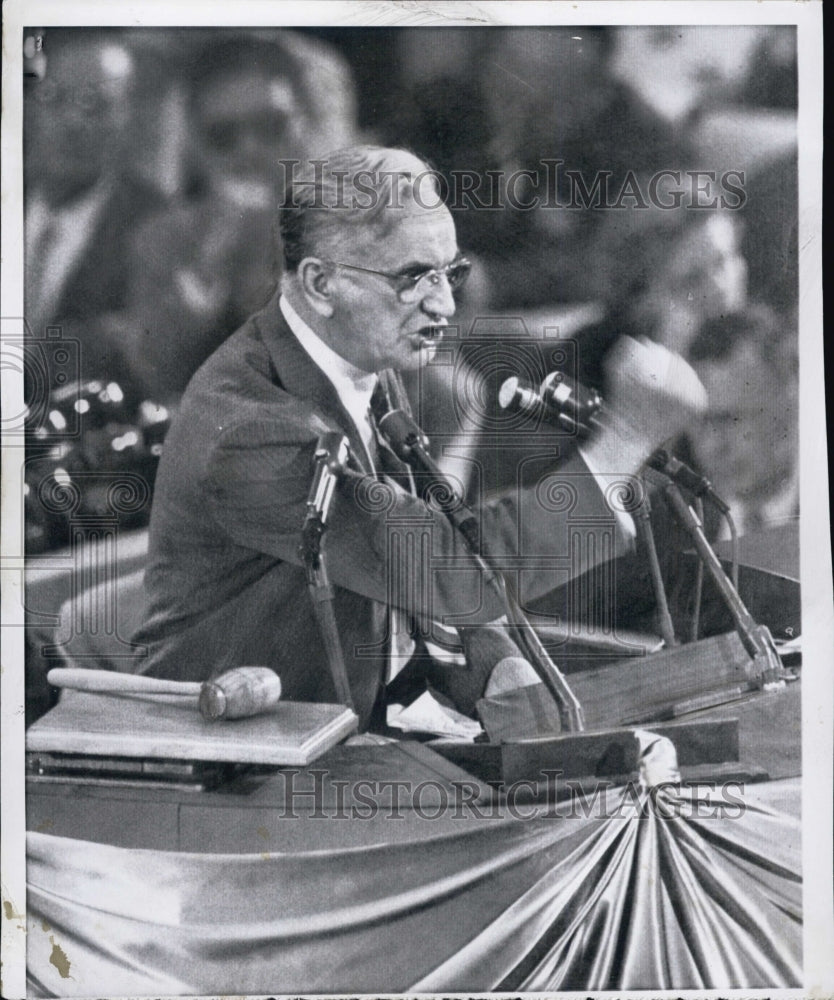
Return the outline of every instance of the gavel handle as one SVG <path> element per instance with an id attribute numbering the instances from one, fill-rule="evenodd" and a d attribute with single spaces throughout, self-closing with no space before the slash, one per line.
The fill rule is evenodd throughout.
<path id="1" fill-rule="evenodd" d="M 47 681 L 52 686 L 91 692 L 136 695 L 171 695 L 186 698 L 199 697 L 202 685 L 198 682 L 190 682 L 148 677 L 142 675 L 126 674 L 113 671 L 66 667 L 68 668 L 52 668 L 47 675 Z"/>

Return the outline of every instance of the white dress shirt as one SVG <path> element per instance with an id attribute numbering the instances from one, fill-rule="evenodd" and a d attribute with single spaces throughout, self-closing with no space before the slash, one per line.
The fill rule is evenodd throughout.
<path id="1" fill-rule="evenodd" d="M 27 318 L 38 335 L 42 335 L 42 324 L 58 318 L 55 314 L 68 281 L 84 256 L 96 225 L 112 192 L 110 183 L 100 183 L 68 205 L 52 209 L 40 195 L 34 195 L 26 209 L 25 241 L 26 247 L 26 302 Z"/>
<path id="2" fill-rule="evenodd" d="M 350 416 L 364 445 L 371 468 L 373 468 L 373 443 L 374 433 L 369 417 L 370 400 L 378 380 L 377 374 L 364 372 L 339 355 L 320 339 L 310 327 L 299 316 L 285 296 L 280 296 L 279 307 L 291 331 L 314 363 L 327 377 L 332 384 L 340 401 Z"/>

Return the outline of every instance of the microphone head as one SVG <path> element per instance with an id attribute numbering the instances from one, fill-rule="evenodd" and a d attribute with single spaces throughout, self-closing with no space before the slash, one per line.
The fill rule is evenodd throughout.
<path id="1" fill-rule="evenodd" d="M 542 419 L 572 434 L 586 436 L 599 426 L 597 415 L 603 404 L 602 398 L 596 390 L 588 390 L 561 371 L 554 371 L 546 376 L 539 387 L 534 387 L 517 376 L 508 377 L 499 388 L 498 401 L 502 410 L 507 410 Z"/>
<path id="2" fill-rule="evenodd" d="M 347 437 L 339 432 L 327 432 L 319 436 L 316 447 L 315 454 L 315 460 L 324 459 L 328 468 L 335 474 L 340 474 L 344 472 L 349 455 L 349 446 Z"/>
<path id="3" fill-rule="evenodd" d="M 429 444 L 428 440 L 413 418 L 401 409 L 392 409 L 378 420 L 378 428 L 393 452 L 402 461 L 407 463 L 411 460 L 415 448 L 427 449 Z"/>
<path id="4" fill-rule="evenodd" d="M 518 392 L 519 380 L 518 376 L 511 376 L 504 381 L 499 389 L 498 398 L 499 406 L 503 409 L 507 409 L 512 406 Z"/>
<path id="5" fill-rule="evenodd" d="M 540 388 L 541 396 L 559 412 L 567 414 L 573 419 L 580 422 L 587 422 L 597 414 L 602 406 L 602 398 L 597 390 L 584 387 L 563 372 L 556 370 L 545 377 Z"/>
<path id="6" fill-rule="evenodd" d="M 499 405 L 502 409 L 515 411 L 530 415 L 540 415 L 542 402 L 534 387 L 524 380 L 516 376 L 511 376 L 504 381 L 499 390 L 498 399 Z"/>
<path id="7" fill-rule="evenodd" d="M 571 398 L 573 394 L 573 386 L 571 381 L 560 370 L 555 370 L 547 375 L 542 382 L 540 387 L 540 391 L 543 397 L 550 400 L 557 405 L 565 405 Z"/>

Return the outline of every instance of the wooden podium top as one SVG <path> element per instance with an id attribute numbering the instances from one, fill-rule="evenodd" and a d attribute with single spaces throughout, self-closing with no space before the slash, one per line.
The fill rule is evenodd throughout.
<path id="1" fill-rule="evenodd" d="M 57 705 L 31 726 L 26 735 L 26 750 L 32 752 L 56 753 L 279 765 L 305 765 L 357 729 L 357 716 L 343 705 L 281 701 L 263 715 L 243 719 L 207 721 L 194 709 L 96 693 L 67 691 Z"/>

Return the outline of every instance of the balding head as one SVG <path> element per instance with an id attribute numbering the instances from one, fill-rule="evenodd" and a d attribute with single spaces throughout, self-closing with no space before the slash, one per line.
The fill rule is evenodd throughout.
<path id="1" fill-rule="evenodd" d="M 286 164 L 293 174 L 280 213 L 279 224 L 286 272 L 293 272 L 304 258 L 312 253 L 336 256 L 348 246 L 355 250 L 385 239 L 395 225 L 410 213 L 447 213 L 440 196 L 436 175 L 428 163 L 405 149 L 365 146 L 357 146 L 334 152 L 308 164 Z"/>
<path id="2" fill-rule="evenodd" d="M 447 323 L 456 310 L 453 292 L 463 284 L 470 265 L 459 253 L 454 223 L 439 194 L 437 179 L 424 161 L 405 150 L 355 146 L 321 159 L 306 173 L 296 174 L 280 217 L 286 264 L 281 290 L 304 321 L 324 342 L 362 372 L 378 372 L 388 368 L 404 371 L 422 366 L 433 356 Z"/>

